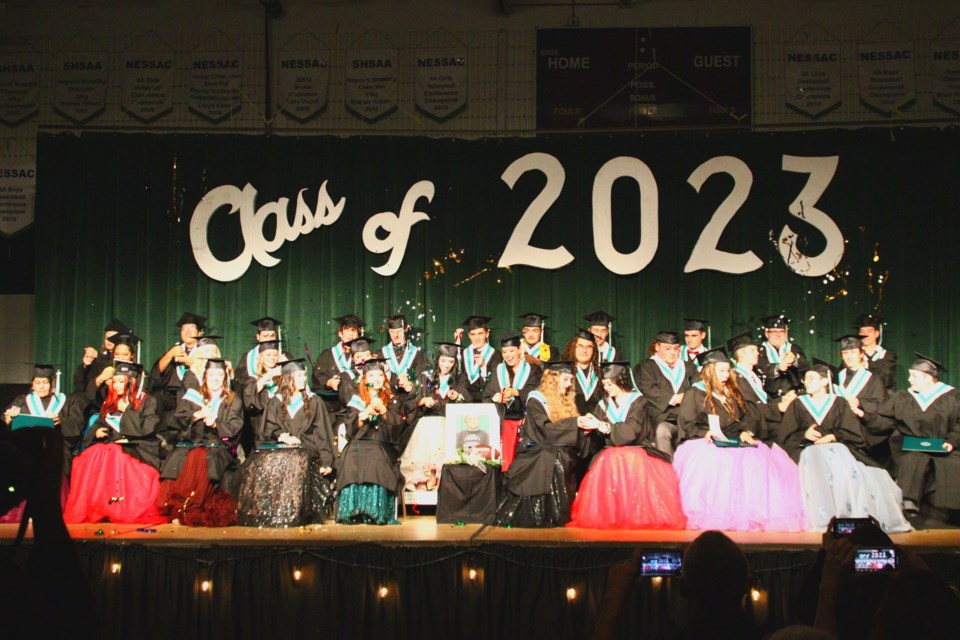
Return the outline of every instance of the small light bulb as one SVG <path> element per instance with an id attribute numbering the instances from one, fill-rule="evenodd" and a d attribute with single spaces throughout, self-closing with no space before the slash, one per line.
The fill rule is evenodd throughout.
<path id="1" fill-rule="evenodd" d="M 299 581 L 301 579 L 302 575 L 302 571 L 298 568 L 293 571 L 293 578 L 295 581 Z"/>
<path id="2" fill-rule="evenodd" d="M 477 576 L 477 572 L 476 569 L 471 568 L 468 573 L 468 576 L 470 580 L 475 580 Z"/>
<path id="3" fill-rule="evenodd" d="M 201 591 L 206 592 L 210 592 L 212 589 L 212 581 L 208 580 L 204 580 L 201 584 Z"/>
<path id="4" fill-rule="evenodd" d="M 117 574 L 121 573 L 122 566 L 120 562 L 115 562 L 111 564 L 111 573 L 113 574 Z"/>
<path id="5" fill-rule="evenodd" d="M 760 598 L 760 594 L 761 595 L 759 590 L 755 588 L 754 587 L 751 591 L 751 597 L 753 601 L 754 602 L 758 602 Z"/>
<path id="6" fill-rule="evenodd" d="M 660 585 L 664 579 L 660 576 L 656 576 L 651 579 L 651 582 L 655 585 Z"/>
<path id="7" fill-rule="evenodd" d="M 386 598 L 389 593 L 389 589 L 385 586 L 381 586 L 379 589 L 379 596 L 381 599 Z"/>
<path id="8" fill-rule="evenodd" d="M 568 600 L 572 602 L 572 601 L 576 599 L 577 595 L 577 590 L 573 587 L 569 587 L 566 591 L 566 596 Z"/>

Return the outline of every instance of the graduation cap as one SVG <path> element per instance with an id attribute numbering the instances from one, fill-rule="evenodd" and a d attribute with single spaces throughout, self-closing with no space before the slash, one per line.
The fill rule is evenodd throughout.
<path id="1" fill-rule="evenodd" d="M 520 347 L 522 342 L 522 336 L 516 332 L 511 332 L 498 337 L 501 344 L 501 348 L 506 347 Z"/>
<path id="2" fill-rule="evenodd" d="M 363 364 L 363 373 L 376 370 L 381 371 L 385 371 L 385 367 L 384 360 L 379 358 L 372 358 L 367 360 Z"/>
<path id="3" fill-rule="evenodd" d="M 114 318 L 106 325 L 104 329 L 104 333 L 112 331 L 117 332 L 129 331 L 129 327 L 124 323 L 118 319 Z"/>
<path id="4" fill-rule="evenodd" d="M 406 330 L 406 326 L 405 317 L 402 315 L 392 315 L 385 318 L 386 324 L 388 329 L 402 329 Z"/>
<path id="5" fill-rule="evenodd" d="M 840 351 L 853 350 L 862 350 L 862 343 L 859 336 L 851 334 L 847 334 L 834 340 L 840 344 Z"/>
<path id="6" fill-rule="evenodd" d="M 353 327 L 360 328 L 365 326 L 364 322 L 357 314 L 348 314 L 345 315 L 334 318 L 334 319 L 338 324 L 340 328 L 349 327 Z"/>
<path id="7" fill-rule="evenodd" d="M 697 361 L 701 366 L 705 366 L 709 364 L 715 364 L 729 361 L 725 347 L 720 346 L 701 353 L 697 355 Z"/>
<path id="8" fill-rule="evenodd" d="M 588 326 L 609 326 L 614 319 L 616 318 L 601 310 L 597 310 L 588 314 L 583 318 L 591 324 Z"/>
<path id="9" fill-rule="evenodd" d="M 488 324 L 492 317 L 484 316 L 472 315 L 464 320 L 463 325 L 467 327 L 469 332 L 476 329 L 488 329 Z"/>
<path id="10" fill-rule="evenodd" d="M 438 355 L 441 356 L 456 358 L 458 356 L 461 346 L 452 342 L 434 342 L 438 347 Z"/>
<path id="11" fill-rule="evenodd" d="M 854 319 L 853 327 L 858 329 L 864 327 L 871 327 L 878 330 L 881 330 L 882 318 L 878 315 L 867 313 L 862 313 Z"/>
<path id="12" fill-rule="evenodd" d="M 603 378 L 614 380 L 625 374 L 629 376 L 630 364 L 628 361 L 610 361 L 600 363 Z"/>
<path id="13" fill-rule="evenodd" d="M 551 361 L 545 364 L 545 369 L 560 374 L 572 374 L 575 362 L 571 360 L 558 360 L 556 361 Z"/>
<path id="14" fill-rule="evenodd" d="M 305 359 L 301 358 L 279 362 L 278 364 L 281 368 L 281 375 L 285 375 L 301 371 L 306 371 Z"/>
<path id="15" fill-rule="evenodd" d="M 669 331 L 663 330 L 656 333 L 655 340 L 657 343 L 670 344 L 672 345 L 681 343 L 677 331 Z"/>
<path id="16" fill-rule="evenodd" d="M 783 313 L 780 314 L 767 316 L 761 319 L 764 329 L 779 328 L 786 328 L 790 321 Z"/>
<path id="17" fill-rule="evenodd" d="M 752 335 L 749 331 L 730 338 L 727 342 L 727 349 L 729 353 L 735 354 L 737 350 L 744 347 L 756 344 Z"/>
<path id="18" fill-rule="evenodd" d="M 705 332 L 708 330 L 709 320 L 704 320 L 688 318 L 684 318 L 683 331 L 688 331 L 693 330 Z"/>
<path id="19" fill-rule="evenodd" d="M 370 337 L 360 337 L 343 344 L 353 353 L 359 353 L 367 351 L 371 351 L 370 345 L 375 342 L 375 339 Z"/>
<path id="20" fill-rule="evenodd" d="M 538 327 L 543 329 L 544 325 L 544 322 L 549 316 L 544 315 L 534 312 L 521 313 L 519 317 L 523 319 L 522 327 Z"/>
<path id="21" fill-rule="evenodd" d="M 814 357 L 811 366 L 808 370 L 813 371 L 825 378 L 832 380 L 833 375 L 836 371 L 835 367 L 827 361 Z"/>
<path id="22" fill-rule="evenodd" d="M 578 328 L 576 334 L 576 338 L 586 340 L 592 343 L 592 344 L 596 344 L 596 336 L 587 330 L 582 328 Z"/>
<path id="23" fill-rule="evenodd" d="M 941 363 L 933 359 L 918 352 L 914 352 L 917 358 L 910 366 L 909 369 L 924 372 L 939 380 L 941 372 L 946 373 L 947 371 Z"/>
<path id="24" fill-rule="evenodd" d="M 143 370 L 143 365 L 137 363 L 117 362 L 114 372 L 114 375 L 122 375 L 133 378 L 138 377 Z"/>
<path id="25" fill-rule="evenodd" d="M 33 378 L 46 378 L 52 381 L 56 376 L 56 366 L 49 364 L 34 364 Z"/>
<path id="26" fill-rule="evenodd" d="M 180 319 L 176 322 L 175 326 L 180 327 L 185 324 L 194 324 L 199 330 L 204 328 L 207 318 L 190 312 L 184 312 Z"/>
<path id="27" fill-rule="evenodd" d="M 279 351 L 281 342 L 280 340 L 269 340 L 265 341 L 258 341 L 258 352 L 263 352 L 269 350 L 275 350 Z"/>
<path id="28" fill-rule="evenodd" d="M 120 344 L 126 345 L 134 350 L 141 341 L 141 339 L 129 330 L 122 330 L 110 337 L 110 342 L 116 346 Z"/>
<path id="29" fill-rule="evenodd" d="M 276 331 L 279 326 L 282 322 L 274 318 L 267 316 L 262 317 L 249 323 L 258 328 L 258 332 L 265 331 Z"/>
<path id="30" fill-rule="evenodd" d="M 215 335 L 204 335 L 198 337 L 197 342 L 197 346 L 217 345 L 216 341 L 223 338 L 223 336 Z"/>
<path id="31" fill-rule="evenodd" d="M 206 360 L 205 370 L 214 369 L 220 369 L 226 371 L 227 367 L 227 360 L 220 358 L 211 358 Z"/>

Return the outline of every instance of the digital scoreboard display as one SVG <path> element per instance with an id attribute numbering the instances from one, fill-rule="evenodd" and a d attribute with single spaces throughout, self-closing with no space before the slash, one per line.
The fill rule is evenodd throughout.
<path id="1" fill-rule="evenodd" d="M 750 27 L 705 27 L 701 28 L 543 29 L 537 31 L 537 128 L 542 130 L 571 129 L 616 129 L 729 125 L 748 126 L 752 123 L 752 43 Z"/>

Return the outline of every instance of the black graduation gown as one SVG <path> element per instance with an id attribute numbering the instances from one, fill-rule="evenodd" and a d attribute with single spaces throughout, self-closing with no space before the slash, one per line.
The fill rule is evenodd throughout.
<path id="1" fill-rule="evenodd" d="M 333 468 L 334 464 L 334 437 L 330 417 L 323 402 L 314 393 L 304 398 L 304 404 L 292 418 L 281 396 L 276 395 L 268 400 L 257 434 L 257 443 L 276 443 L 283 432 L 300 439 L 302 447 L 319 460 L 320 466 Z"/>
<path id="2" fill-rule="evenodd" d="M 235 390 L 240 390 L 248 377 L 256 377 L 255 368 L 256 357 L 254 360 L 254 369 L 251 370 L 248 366 L 248 358 L 251 352 L 258 353 L 258 346 L 243 354 L 239 360 L 235 361 L 234 376 L 234 383 L 231 387 Z M 293 359 L 292 355 L 281 352 L 279 361 L 289 360 Z"/>
<path id="3" fill-rule="evenodd" d="M 741 372 L 734 368 L 732 372 L 736 377 L 738 386 L 745 401 L 755 405 L 758 409 L 767 427 L 767 437 L 772 438 L 777 427 L 782 420 L 783 416 L 777 405 L 778 400 L 769 398 L 765 402 L 753 387 L 750 380 Z M 761 385 L 764 379 L 758 374 Z"/>
<path id="4" fill-rule="evenodd" d="M 893 392 L 896 387 L 897 353 L 888 349 L 883 349 L 882 353 L 878 348 L 873 355 L 867 354 L 867 365 L 869 370 L 879 376 L 885 388 L 889 392 Z"/>
<path id="5" fill-rule="evenodd" d="M 496 403 L 501 420 L 507 419 L 520 420 L 524 417 L 527 398 L 530 392 L 536 390 L 540 383 L 541 372 L 538 367 L 527 362 L 530 372 L 523 386 L 519 390 L 519 396 L 514 398 L 508 404 Z M 491 374 L 484 389 L 481 402 L 493 402 L 493 397 L 502 390 L 495 368 Z M 510 376 L 513 382 L 515 374 L 511 371 Z"/>
<path id="6" fill-rule="evenodd" d="M 242 403 L 238 394 L 234 394 L 230 402 L 222 401 L 218 409 L 214 428 L 207 426 L 203 420 L 194 420 L 194 414 L 199 408 L 198 404 L 182 398 L 178 404 L 175 416 L 180 429 L 178 443 L 201 445 L 205 447 L 208 476 L 211 483 L 220 483 L 226 471 L 234 467 L 236 460 L 232 450 L 236 443 L 243 425 L 243 416 Z M 179 476 L 191 448 L 184 446 L 177 446 L 166 458 L 161 469 L 161 479 L 175 479 Z"/>
<path id="7" fill-rule="evenodd" d="M 469 402 L 482 402 L 484 389 L 496 366 L 503 362 L 502 355 L 498 350 L 494 349 L 486 363 L 481 369 L 476 372 L 476 377 L 471 381 L 469 375 L 469 371 L 464 363 L 464 359 L 468 354 L 467 349 L 463 349 L 460 354 L 461 364 L 461 370 L 467 379 L 468 384 Z"/>
<path id="8" fill-rule="evenodd" d="M 870 376 L 860 390 L 854 394 L 859 401 L 861 409 L 866 415 L 858 420 L 865 426 L 870 414 L 875 414 L 879 407 L 888 399 L 888 394 L 881 377 L 873 372 L 870 372 Z M 875 434 L 864 428 L 864 433 L 868 448 L 868 452 L 872 458 L 882 463 L 889 461 L 891 453 L 887 436 Z M 840 373 L 843 377 L 843 382 L 837 381 L 838 392 L 842 387 L 847 393 L 853 393 L 854 372 L 843 368 Z"/>
<path id="9" fill-rule="evenodd" d="M 896 431 L 902 435 L 929 438 L 942 438 L 954 447 L 952 453 L 932 455 L 918 452 L 901 452 L 897 462 L 897 481 L 903 490 L 904 498 L 919 503 L 926 493 L 933 492 L 931 503 L 937 508 L 960 509 L 960 422 L 960 394 L 956 389 L 952 389 L 938 398 L 924 411 L 909 391 L 903 390 L 897 392 L 887 399 L 867 422 L 867 429 L 878 435 L 889 435 Z"/>
<path id="10" fill-rule="evenodd" d="M 92 363 L 88 366 L 84 366 L 82 360 L 75 370 L 73 380 L 73 391 L 79 393 L 87 393 L 90 382 L 95 380 L 105 368 L 112 365 L 113 360 L 111 351 L 101 350 Z M 88 399 L 92 402 L 92 397 Z"/>
<path id="11" fill-rule="evenodd" d="M 638 446 L 644 448 L 648 455 L 661 459 L 667 462 L 672 462 L 672 456 L 657 449 L 655 445 L 655 435 L 656 425 L 650 417 L 646 399 L 642 396 L 635 399 L 630 406 L 624 419 L 619 422 L 613 422 L 610 413 L 607 409 L 614 400 L 606 397 L 598 408 L 598 419 L 610 423 L 611 430 L 609 434 L 604 436 L 609 446 Z"/>
<path id="12" fill-rule="evenodd" d="M 431 365 L 430 361 L 423 349 L 418 348 L 411 362 L 405 371 L 408 375 L 409 379 L 416 383 L 419 379 L 422 373 L 430 369 Z M 392 344 L 387 345 L 381 349 L 379 356 L 385 360 L 389 359 L 387 355 L 391 349 L 399 365 L 402 364 L 407 347 L 413 347 L 412 343 L 408 342 L 403 348 L 399 349 Z M 401 392 L 399 385 L 399 374 L 396 374 L 392 369 L 388 361 L 385 366 L 392 393 L 396 394 Z"/>
<path id="13" fill-rule="evenodd" d="M 73 454 L 80 442 L 83 428 L 85 424 L 82 404 L 73 400 L 74 394 L 65 398 L 64 404 L 56 414 L 60 417 L 61 421 L 57 427 L 64 439 L 64 475 L 69 476 Z M 15 407 L 24 415 L 32 415 L 27 402 L 27 393 L 16 397 L 5 411 Z M 42 403 L 43 411 L 49 410 L 54 400 L 52 392 Z M 11 428 L 0 418 L 0 433 Z"/>
<path id="14" fill-rule="evenodd" d="M 834 396 L 833 402 L 817 429 L 823 436 L 833 434 L 838 442 L 845 445 L 857 460 L 869 466 L 879 467 L 878 463 L 867 453 L 867 443 L 863 427 L 845 399 L 839 396 Z M 798 464 L 803 450 L 809 446 L 817 446 L 803 436 L 811 425 L 817 424 L 814 417 L 799 398 L 790 404 L 777 431 L 777 442 Z"/>
<path id="15" fill-rule="evenodd" d="M 647 408 L 655 424 L 663 422 L 678 423 L 679 405 L 670 407 L 669 402 L 676 393 L 684 393 L 691 388 L 691 380 L 697 377 L 696 368 L 689 362 L 682 362 L 685 369 L 684 379 L 678 390 L 675 391 L 671 382 L 662 372 L 657 362 L 651 357 L 641 362 L 635 367 L 634 374 L 639 390 L 647 400 Z"/>
<path id="16" fill-rule="evenodd" d="M 121 414 L 119 432 L 115 431 L 101 415 L 87 432 L 84 440 L 85 446 L 101 443 L 110 443 L 123 439 L 129 441 L 120 445 L 125 453 L 158 469 L 160 465 L 159 446 L 157 431 L 159 421 L 157 399 L 147 395 L 139 411 L 131 405 Z M 96 432 L 102 427 L 107 429 L 107 436 L 103 438 L 96 438 Z"/>
<path id="17" fill-rule="evenodd" d="M 770 361 L 767 355 L 765 346 L 761 345 L 758 367 L 764 374 L 765 388 L 769 396 L 773 399 L 777 399 L 784 395 L 791 390 L 800 391 L 804 388 L 803 377 L 809 366 L 803 349 L 795 343 L 791 343 L 791 352 L 796 355 L 796 363 L 784 372 L 780 371 L 777 364 Z"/>
<path id="18" fill-rule="evenodd" d="M 425 371 L 420 376 L 417 384 L 415 418 L 411 422 L 425 416 L 446 416 L 446 407 L 449 401 L 440 397 L 438 391 L 438 381 L 434 379 L 433 371 Z M 452 373 L 448 389 L 458 392 L 463 398 L 460 402 L 470 402 L 469 387 L 466 375 L 461 372 Z M 436 404 L 431 408 L 419 405 L 420 400 L 430 396 L 437 400 Z"/>
<path id="19" fill-rule="evenodd" d="M 413 396 L 395 394 L 388 405 L 386 414 L 361 424 L 359 418 L 360 409 L 355 406 L 348 406 L 345 419 L 348 443 L 340 454 L 338 464 L 338 485 L 340 489 L 352 484 L 376 484 L 396 494 L 403 489 L 403 478 L 399 469 L 399 440 L 405 428 L 405 411 L 412 402 Z"/>
<path id="20" fill-rule="evenodd" d="M 527 415 L 518 444 L 515 458 L 505 475 L 507 490 L 520 497 L 544 495 L 549 493 L 554 470 L 554 464 L 559 458 L 564 470 L 564 481 L 570 499 L 575 495 L 576 485 L 573 473 L 581 443 L 582 433 L 577 426 L 577 417 L 565 418 L 554 422 L 550 420 L 546 407 L 535 397 L 526 404 Z"/>
<path id="21" fill-rule="evenodd" d="M 244 410 L 250 418 L 253 424 L 256 424 L 266 407 L 267 403 L 271 397 L 269 390 L 266 386 L 257 392 L 257 386 L 258 378 L 253 376 L 247 376 L 243 382 L 240 391 Z"/>
<path id="22" fill-rule="evenodd" d="M 319 355 L 312 372 L 312 385 L 314 389 L 323 400 L 331 416 L 342 413 L 349 398 L 355 393 L 355 381 L 359 375 L 353 369 L 352 355 L 347 351 L 344 355 L 345 369 L 340 368 L 333 351 L 339 344 L 323 350 Z M 341 377 L 337 392 L 326 386 L 330 379 L 337 376 Z"/>
<path id="23" fill-rule="evenodd" d="M 588 395 L 574 369 L 574 377 L 575 401 L 579 415 L 596 414 L 600 402 L 604 396 L 601 373 L 598 371 L 594 373 L 594 379 L 595 385 Z M 592 431 L 584 432 L 583 443 L 580 453 L 580 462 L 577 469 L 578 483 L 584 476 L 594 456 L 606 446 L 606 438 L 598 431 Z M 583 376 L 588 380 L 592 365 Z M 573 365 L 578 369 L 578 365 Z"/>
<path id="24" fill-rule="evenodd" d="M 679 422 L 681 441 L 705 436 L 709 430 L 707 411 L 705 404 L 706 392 L 698 387 L 692 387 L 684 396 L 679 408 Z M 752 432 L 757 440 L 762 439 L 766 430 L 760 411 L 755 403 L 745 402 L 746 411 L 741 411 L 736 403 L 733 403 L 734 409 L 733 415 L 715 398 L 716 411 L 718 416 L 722 433 L 727 437 L 739 437 L 741 432 L 746 431 Z"/>

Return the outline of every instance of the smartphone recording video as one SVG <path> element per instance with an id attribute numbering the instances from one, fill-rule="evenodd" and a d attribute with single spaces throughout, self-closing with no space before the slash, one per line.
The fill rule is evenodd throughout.
<path id="1" fill-rule="evenodd" d="M 898 566 L 898 558 L 896 548 L 858 548 L 854 560 L 854 570 L 860 572 L 882 572 L 895 571 Z"/>
<path id="2" fill-rule="evenodd" d="M 643 550 L 641 558 L 641 576 L 676 576 L 681 574 L 682 566 L 682 551 L 675 549 L 652 549 L 650 550 Z"/>

